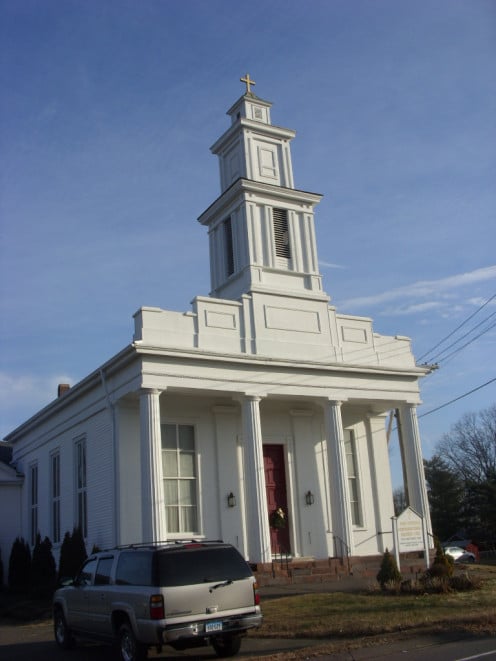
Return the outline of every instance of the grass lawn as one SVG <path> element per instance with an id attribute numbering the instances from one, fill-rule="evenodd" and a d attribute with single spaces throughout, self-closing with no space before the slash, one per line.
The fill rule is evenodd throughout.
<path id="1" fill-rule="evenodd" d="M 281 638 L 309 638 L 322 640 L 322 644 L 283 656 L 288 659 L 308 658 L 311 653 L 323 653 L 366 646 L 402 635 L 430 634 L 445 632 L 478 635 L 496 635 L 496 566 L 477 565 L 467 568 L 468 575 L 481 584 L 478 589 L 440 594 L 427 594 L 419 590 L 409 594 L 382 593 L 380 589 L 354 593 L 341 593 L 337 592 L 299 595 L 263 601 L 264 624 L 255 636 Z M 461 574 L 465 573 L 465 569 L 456 569 Z"/>

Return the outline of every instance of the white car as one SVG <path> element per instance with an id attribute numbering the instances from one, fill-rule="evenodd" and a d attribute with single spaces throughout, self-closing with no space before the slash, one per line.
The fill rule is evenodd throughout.
<path id="1" fill-rule="evenodd" d="M 444 548 L 444 553 L 452 558 L 453 558 L 454 562 L 469 563 L 475 563 L 476 559 L 475 554 L 460 547 L 456 546 L 448 546 Z"/>

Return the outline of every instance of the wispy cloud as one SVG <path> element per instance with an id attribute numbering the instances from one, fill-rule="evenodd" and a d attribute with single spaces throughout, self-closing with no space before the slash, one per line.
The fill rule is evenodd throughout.
<path id="1" fill-rule="evenodd" d="M 444 298 L 449 295 L 450 291 L 479 282 L 496 279 L 496 265 L 482 268 L 469 272 L 454 275 L 436 280 L 419 281 L 402 287 L 396 288 L 374 295 L 348 299 L 340 303 L 339 308 L 344 309 L 354 309 L 362 307 L 372 307 L 402 301 L 402 306 L 388 309 L 388 314 L 409 314 L 442 306 L 441 302 L 433 300 L 423 301 L 417 304 L 405 304 L 405 300 L 441 297 Z"/>
<path id="2" fill-rule="evenodd" d="M 332 263 L 327 262 L 322 260 L 319 260 L 319 266 L 325 269 L 327 268 L 330 269 L 346 269 L 347 267 L 343 265 Z"/>
<path id="3" fill-rule="evenodd" d="M 52 375 L 42 376 L 29 374 L 15 375 L 0 371 L 0 399 L 2 403 L 2 417 L 0 421 L 0 438 L 2 438 L 17 425 L 19 420 L 25 420 L 52 401 L 57 398 L 57 386 L 61 383 L 73 384 L 76 380 L 66 375 Z"/>

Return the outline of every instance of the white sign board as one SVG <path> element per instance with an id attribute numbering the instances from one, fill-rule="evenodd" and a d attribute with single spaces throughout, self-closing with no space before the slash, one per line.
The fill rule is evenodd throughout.
<path id="1" fill-rule="evenodd" d="M 400 552 L 407 552 L 420 550 L 424 550 L 423 520 L 412 508 L 408 507 L 397 517 L 397 526 L 399 546 Z"/>

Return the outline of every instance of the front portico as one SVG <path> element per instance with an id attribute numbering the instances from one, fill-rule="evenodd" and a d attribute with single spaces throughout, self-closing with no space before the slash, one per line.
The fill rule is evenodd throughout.
<path id="1" fill-rule="evenodd" d="M 119 543 L 127 543 L 139 536 L 145 540 L 206 536 L 223 538 L 237 546 L 251 562 L 269 563 L 275 554 L 283 552 L 293 557 L 343 557 L 379 554 L 392 546 L 391 518 L 394 514 L 388 452 L 387 425 L 388 412 L 394 409 L 405 410 L 411 426 L 404 426 L 404 444 L 414 445 L 416 441 L 414 406 L 397 401 L 343 398 L 344 387 L 339 388 L 341 399 L 314 397 L 318 376 L 312 382 L 305 370 L 303 387 L 294 377 L 291 389 L 310 389 L 312 396 L 285 395 L 287 384 L 268 392 L 266 377 L 264 396 L 226 390 L 233 387 L 231 368 L 223 377 L 219 366 L 215 379 L 219 387 L 216 391 L 177 387 L 177 380 L 184 381 L 184 375 L 173 379 L 169 365 L 168 386 L 144 389 L 139 396 L 140 405 L 135 407 L 141 435 L 141 493 L 142 531 L 132 527 Z M 195 471 L 194 476 L 196 502 L 186 504 L 167 502 L 166 480 L 177 478 L 168 468 L 163 436 L 164 425 L 184 425 L 194 430 Z M 275 545 L 278 535 L 271 524 L 276 502 L 268 497 L 266 447 L 278 448 L 284 481 L 285 544 Z M 168 526 L 167 507 L 196 507 L 196 527 L 189 529 Z M 410 473 L 414 491 L 422 493 L 414 474 Z M 154 448 L 154 461 L 148 462 L 150 445 Z M 234 496 L 235 506 L 229 506 L 229 494 Z M 305 499 L 309 491 L 313 496 L 311 505 Z M 256 385 L 251 371 L 251 389 Z M 120 512 L 128 512 L 121 503 Z M 187 483 L 192 476 L 183 476 Z M 202 374 L 198 364 L 196 372 Z"/>

